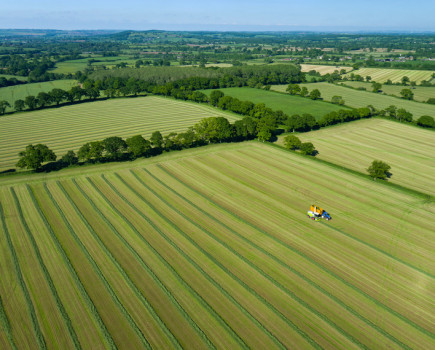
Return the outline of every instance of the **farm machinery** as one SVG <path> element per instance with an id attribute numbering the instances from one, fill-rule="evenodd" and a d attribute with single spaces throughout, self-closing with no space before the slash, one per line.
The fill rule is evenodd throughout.
<path id="1" fill-rule="evenodd" d="M 328 221 L 332 219 L 331 217 L 326 211 L 319 207 L 315 205 L 311 205 L 310 208 L 310 209 L 307 213 L 307 217 L 313 220 L 317 221 L 323 218 L 324 219 L 328 220 Z"/>

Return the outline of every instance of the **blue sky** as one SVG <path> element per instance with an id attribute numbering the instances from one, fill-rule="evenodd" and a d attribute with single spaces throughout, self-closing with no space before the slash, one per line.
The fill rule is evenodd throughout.
<path id="1" fill-rule="evenodd" d="M 140 30 L 157 29 L 186 30 L 347 30 L 361 30 L 374 31 L 378 30 L 435 31 L 435 0 L 364 0 L 360 1 L 338 0 L 323 1 L 317 0 L 304 1 L 284 0 L 225 0 L 215 1 L 171 0 L 167 1 L 129 0 L 73 0 L 68 2 L 61 0 L 21 0 L 17 1 L 4 1 L 1 6 L 0 17 L 0 28 L 67 29 L 129 29 Z"/>

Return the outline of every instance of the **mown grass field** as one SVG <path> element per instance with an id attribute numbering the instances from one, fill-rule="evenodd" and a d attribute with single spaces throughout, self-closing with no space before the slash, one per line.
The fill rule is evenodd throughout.
<path id="1" fill-rule="evenodd" d="M 340 125 L 297 135 L 304 142 L 312 142 L 320 153 L 315 157 L 364 173 L 373 160 L 382 160 L 391 166 L 391 171 L 393 175 L 389 181 L 435 196 L 435 166 L 434 162 L 435 144 L 435 135 L 433 131 L 381 119 L 370 119 Z M 282 146 L 285 135 L 281 135 L 277 142 Z"/>
<path id="2" fill-rule="evenodd" d="M 14 75 L 2 74 L 0 74 L 0 77 L 3 77 L 7 79 L 16 78 L 17 80 L 26 81 L 27 81 L 27 77 Z"/>
<path id="3" fill-rule="evenodd" d="M 329 112 L 341 109 L 346 109 L 346 107 L 341 107 L 329 103 L 325 103 L 321 101 L 314 101 L 308 98 L 304 98 L 297 96 L 293 96 L 281 94 L 277 94 L 276 92 L 244 87 L 242 88 L 226 88 L 220 89 L 225 95 L 237 98 L 242 101 L 246 100 L 255 103 L 264 103 L 268 107 L 274 110 L 281 110 L 288 115 L 308 113 L 319 119 Z M 204 93 L 209 95 L 214 90 L 202 90 Z"/>
<path id="4" fill-rule="evenodd" d="M 9 102 L 11 106 L 6 111 L 14 111 L 14 102 L 19 99 L 23 99 L 24 100 L 26 96 L 32 95 L 36 97 L 39 92 L 47 92 L 55 88 L 59 88 L 64 90 L 68 90 L 72 87 L 77 85 L 77 81 L 73 80 L 56 80 L 47 82 L 33 83 L 4 87 L 0 88 L 0 100 L 5 100 Z"/>
<path id="5" fill-rule="evenodd" d="M 401 97 L 400 92 L 404 89 L 410 89 L 414 94 L 414 100 L 421 102 L 426 102 L 430 98 L 435 98 L 435 87 L 427 87 L 417 86 L 411 89 L 411 86 L 405 86 L 387 85 L 383 84 L 381 88 L 382 92 L 387 94 L 396 96 Z M 356 88 L 364 87 L 368 92 L 373 90 L 371 83 L 351 81 L 348 81 L 343 83 Z"/>
<path id="6" fill-rule="evenodd" d="M 1 349 L 40 347 L 70 349 L 110 348 L 281 349 L 384 349 L 388 348 L 429 349 L 435 346 L 433 301 L 435 297 L 433 221 L 435 206 L 423 197 L 415 196 L 271 146 L 253 142 L 215 146 L 185 151 L 135 162 L 130 168 L 111 170 L 111 166 L 101 167 L 102 173 L 74 175 L 78 169 L 66 170 L 53 175 L 29 177 L 11 184 L 11 179 L 0 179 L 0 263 L 4 272 L 0 281 L 0 318 L 3 330 L 0 334 Z M 334 218 L 328 223 L 308 220 L 305 213 L 311 203 L 322 205 Z"/>
<path id="7" fill-rule="evenodd" d="M 95 62 L 91 62 L 93 66 L 99 66 L 104 65 L 108 68 L 110 68 L 121 62 L 125 62 L 130 65 L 134 65 L 135 61 L 128 56 L 124 56 L 104 57 L 99 56 L 95 57 L 85 58 L 80 59 L 61 62 L 56 63 L 56 67 L 50 71 L 56 73 L 62 73 L 64 74 L 75 73 L 78 71 L 83 71 L 88 65 L 89 60 L 96 60 Z"/>
<path id="8" fill-rule="evenodd" d="M 183 132 L 189 127 L 206 117 L 223 116 L 232 122 L 239 118 L 234 114 L 226 113 L 214 108 L 160 97 L 140 97 L 134 98 L 107 100 L 30 112 L 15 114 L 0 118 L 0 169 L 14 168 L 20 151 L 24 150 L 27 145 L 40 143 L 45 144 L 60 157 L 69 150 L 77 151 L 83 144 L 113 136 L 117 136 L 125 138 L 139 134 L 148 137 L 155 131 L 159 131 L 164 135 L 173 132 Z"/>
<path id="9" fill-rule="evenodd" d="M 314 70 L 318 72 L 322 75 L 327 74 L 331 74 L 335 72 L 333 71 L 338 71 L 340 72 L 344 68 L 347 72 L 353 70 L 353 68 L 348 66 L 342 66 L 322 65 L 300 64 L 302 72 L 308 72 L 312 70 Z"/>
<path id="10" fill-rule="evenodd" d="M 360 68 L 352 73 L 357 74 L 363 77 L 370 76 L 372 80 L 380 83 L 383 83 L 390 79 L 393 83 L 400 82 L 403 77 L 406 76 L 412 81 L 419 83 L 423 80 L 431 81 L 433 72 L 434 71 L 414 70 L 395 69 L 379 68 Z"/>
<path id="11" fill-rule="evenodd" d="M 355 108 L 365 107 L 371 105 L 378 109 L 383 109 L 393 105 L 399 108 L 403 108 L 412 113 L 414 119 L 418 119 L 421 115 L 427 115 L 435 117 L 435 105 L 401 99 L 396 97 L 373 93 L 366 91 L 361 91 L 337 85 L 324 82 L 319 83 L 315 83 L 299 84 L 302 86 L 306 86 L 309 91 L 317 88 L 320 92 L 322 98 L 326 101 L 331 101 L 333 96 L 341 96 L 344 100 L 346 105 Z M 284 93 L 288 85 L 275 85 L 270 88 L 272 90 Z"/>

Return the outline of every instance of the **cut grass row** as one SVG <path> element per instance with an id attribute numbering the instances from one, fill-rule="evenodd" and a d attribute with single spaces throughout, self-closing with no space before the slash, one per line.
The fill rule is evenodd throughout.
<path id="1" fill-rule="evenodd" d="M 184 201 L 188 205 L 193 207 L 204 215 L 209 219 L 213 220 L 216 224 L 221 225 L 235 236 L 255 250 L 271 259 L 279 265 L 283 267 L 289 272 L 293 274 L 320 292 L 319 299 L 329 298 L 333 303 L 337 303 L 338 305 L 358 318 L 371 327 L 397 344 L 403 347 L 407 346 L 399 341 L 384 330 L 356 311 L 334 295 L 285 262 L 277 256 L 271 253 L 253 241 L 242 235 L 237 231 L 203 209 L 168 185 L 146 169 L 143 169 L 152 179 Z M 230 212 L 203 194 L 191 188 L 188 188 L 204 199 L 233 217 L 238 220 L 245 221 L 231 212 Z M 261 230 L 256 227 L 245 222 L 247 224 L 252 228 L 261 232 Z M 360 325 L 358 329 L 360 330 L 364 329 L 364 325 Z M 139 178 L 137 174 L 133 173 L 133 175 L 143 183 Z M 174 177 L 172 177 L 173 180 L 180 181 Z M 266 235 L 267 235 L 267 232 L 262 232 Z M 166 174 L 171 176 L 167 171 Z M 192 198 L 191 194 L 188 198 Z M 360 343 L 354 340 L 355 343 Z"/>
<path id="2" fill-rule="evenodd" d="M 26 186 L 16 185 L 0 187 L 2 231 L 23 227 L 20 237 L 27 237 L 19 212 L 41 253 L 39 261 L 29 237 L 26 244 L 20 243 L 20 260 L 32 261 L 36 276 L 50 276 L 83 348 L 98 347 L 97 339 L 85 335 L 94 332 L 103 344 L 109 345 L 103 327 L 115 346 L 145 347 L 140 335 L 151 347 L 242 348 L 429 348 L 435 338 L 430 326 L 434 321 L 431 305 L 433 298 L 433 237 L 431 217 L 435 214 L 434 205 L 399 189 L 383 185 L 277 148 L 251 142 L 238 145 L 224 145 L 182 152 L 176 157 L 162 157 L 163 163 L 141 161 L 135 165 L 146 169 L 104 170 L 104 176 L 99 173 L 55 181 L 59 177 L 49 175 L 42 181 L 32 181 Z M 17 333 L 18 317 L 24 317 L 30 326 L 30 313 L 21 306 L 12 314 L 12 299 L 2 294 L 4 309 L 10 323 L 12 339 L 19 347 L 36 333 Z M 333 221 L 323 224 L 306 219 L 305 211 L 312 202 L 324 206 L 333 216 Z M 37 304 L 49 292 L 52 304 L 56 305 L 47 277 L 29 279 L 27 266 L 24 277 L 32 291 L 42 282 L 45 289 L 32 296 Z M 74 312 L 75 305 L 95 310 L 101 317 L 102 327 L 93 311 L 83 318 L 85 327 L 80 326 L 81 311 Z M 3 238 L 1 262 L 12 259 L 11 250 Z M 58 338 L 72 339 L 65 325 Z M 1 291 L 11 278 L 7 274 L 0 284 Z M 66 290 L 76 290 L 74 302 Z M 54 345 L 52 337 L 47 335 L 47 347 Z M 57 322 L 66 323 L 58 310 Z M 47 326 L 45 322 L 40 331 L 46 336 Z M 91 302 L 87 304 L 81 286 Z M 16 248 L 18 239 L 14 233 L 13 242 Z M 20 305 L 27 305 L 22 295 Z"/>
<path id="3" fill-rule="evenodd" d="M 211 174 L 208 174 L 208 178 L 210 175 Z M 234 210 L 234 208 L 231 209 Z M 195 176 L 197 176 L 196 174 Z"/>
<path id="4" fill-rule="evenodd" d="M 11 192 L 15 205 L 19 217 L 23 228 L 34 251 L 37 260 L 50 290 L 59 312 L 64 321 L 69 333 L 72 342 L 75 349 L 82 349 L 82 347 L 76 333 L 69 316 L 59 296 L 59 294 L 55 286 L 52 278 L 43 259 L 35 239 L 29 227 L 23 214 L 23 211 L 14 188 L 10 188 Z M 64 347 L 69 347 L 72 345 L 65 338 L 65 342 L 57 345 Z M 59 334 L 63 334 L 62 330 L 59 330 Z"/>
<path id="5" fill-rule="evenodd" d="M 192 241 L 190 242 L 198 248 L 207 256 L 212 260 L 225 271 L 229 274 L 233 276 L 231 273 L 212 257 Z M 269 334 L 274 341 L 281 347 L 285 347 L 279 341 L 279 340 L 274 337 L 261 323 L 254 319 L 257 324 L 262 328 L 262 330 Z M 160 212 L 142 196 L 138 195 L 142 200 L 145 203 L 161 216 L 164 217 L 161 212 Z M 130 185 L 125 182 L 117 173 L 116 175 L 125 186 L 134 192 L 135 192 Z M 209 235 L 210 234 L 201 227 L 200 227 L 190 220 L 185 216 L 184 216 L 190 223 L 197 227 L 204 232 Z M 303 337 L 307 338 L 307 336 L 302 332 L 292 323 L 290 323 L 296 331 L 298 331 Z M 220 285 L 219 288 L 227 297 L 230 297 L 232 299 L 228 292 L 226 292 Z M 179 211 L 170 206 L 166 201 L 165 204 L 171 207 L 171 209 L 178 213 L 181 217 L 183 214 Z M 183 234 L 183 232 L 176 225 L 172 224 L 172 227 L 180 233 Z M 236 278 L 234 278 L 244 285 L 248 289 L 250 289 L 250 293 L 257 294 L 245 284 Z M 142 182 L 139 180 L 144 186 L 155 195 L 157 194 Z M 247 313 L 246 309 L 239 305 L 238 306 L 246 313 Z M 183 256 L 188 257 L 183 251 L 179 250 Z M 114 189 L 113 185 L 111 189 Z M 250 316 L 252 320 L 252 315 L 250 315 Z M 167 222 L 170 224 L 172 222 Z"/>
<path id="6" fill-rule="evenodd" d="M 84 143 L 103 139 L 110 136 L 119 136 L 125 138 L 139 134 L 149 139 L 152 132 L 159 130 L 164 135 L 170 132 L 183 132 L 203 118 L 215 116 L 223 116 L 232 122 L 238 119 L 237 116 L 204 106 L 192 103 L 183 102 L 159 97 L 142 97 L 138 98 L 109 100 L 64 107 L 24 113 L 7 116 L 0 118 L 0 169 L 13 168 L 18 160 L 18 153 L 23 150 L 29 144 L 44 143 L 57 154 L 61 155 L 72 149 L 76 152 Z"/>
<path id="7" fill-rule="evenodd" d="M 232 241 L 234 239 L 230 238 L 229 241 Z M 195 216 L 195 219 L 197 219 L 197 216 Z"/>
<path id="8" fill-rule="evenodd" d="M 319 119 L 329 112 L 336 111 L 340 109 L 347 109 L 347 108 L 324 102 L 312 100 L 308 98 L 303 98 L 299 96 L 293 96 L 286 94 L 278 94 L 272 91 L 266 91 L 266 90 L 244 87 L 240 88 L 228 88 L 218 89 L 226 95 L 236 98 L 242 101 L 250 101 L 256 104 L 263 103 L 274 111 L 281 110 L 286 114 L 290 116 L 294 114 L 302 114 L 306 113 L 311 114 L 317 119 Z M 205 94 L 209 95 L 214 90 L 202 90 Z M 309 88 L 310 91 L 313 90 Z"/>
<path id="9" fill-rule="evenodd" d="M 197 227 L 219 244 L 250 266 L 282 291 L 289 297 L 336 329 L 343 335 L 352 341 L 360 347 L 364 349 L 364 345 L 352 336 L 338 326 L 324 315 L 318 311 L 276 280 L 266 273 L 259 267 L 239 253 L 223 240 L 187 216 L 173 206 L 170 202 L 163 199 L 152 189 L 148 186 L 134 174 L 141 184 L 157 197 L 161 199 L 165 204 L 187 220 L 193 225 Z M 294 323 L 290 324 L 303 335 L 304 335 L 297 327 Z M 118 174 L 116 174 L 126 185 L 125 181 L 120 178 Z"/>
<path id="10" fill-rule="evenodd" d="M 334 71 L 338 71 L 340 72 L 343 68 L 347 71 L 349 71 L 353 70 L 353 68 L 348 66 L 341 66 L 323 65 L 319 65 L 301 64 L 301 68 L 302 72 L 308 72 L 312 70 L 314 70 L 322 75 L 335 73 L 334 72 Z"/>
<path id="11" fill-rule="evenodd" d="M 191 257 L 182 250 L 180 248 L 176 243 L 147 217 L 143 212 L 139 211 L 137 207 L 128 202 L 126 198 L 121 194 L 117 192 L 118 196 L 122 196 L 121 198 L 129 204 L 129 207 L 133 209 L 137 214 L 148 222 L 162 237 L 172 247 L 197 269 L 205 279 L 213 284 L 217 289 L 219 291 L 223 293 L 250 319 L 268 334 L 276 343 L 276 338 L 272 335 L 265 328 L 258 320 L 254 319 L 252 315 L 242 306 L 218 283 L 209 276 L 197 263 L 193 261 Z M 260 340 L 257 338 L 263 334 L 261 333 L 258 335 L 255 333 L 251 333 L 250 337 L 245 338 L 248 339 L 255 339 Z M 152 210 L 156 213 L 156 209 L 149 202 L 145 200 L 144 203 Z M 180 233 L 181 232 L 179 228 L 170 223 L 169 222 L 170 227 L 176 230 Z M 157 214 L 164 220 L 168 223 L 167 219 L 163 216 L 157 210 Z M 237 318 L 235 317 L 234 312 L 229 315 L 233 315 L 230 319 L 234 322 Z M 265 346 L 269 347 L 272 345 L 266 345 L 269 343 L 262 341 L 257 344 L 263 343 Z M 241 318 L 237 323 L 243 325 L 244 325 Z M 216 303 L 216 299 L 214 302 Z"/>
<path id="12" fill-rule="evenodd" d="M 45 226 L 45 230 L 40 230 L 39 235 L 46 231 L 52 243 L 51 252 L 57 252 L 60 256 L 52 257 L 53 264 L 62 261 L 67 270 L 70 274 L 72 280 L 69 287 L 65 290 L 77 290 L 77 294 L 79 294 L 84 301 L 84 305 L 80 307 L 80 303 L 74 303 L 74 313 L 69 314 L 79 314 L 80 331 L 86 330 L 92 332 L 93 336 L 97 336 L 98 341 L 91 336 L 83 336 L 87 341 L 86 343 L 96 347 L 102 345 L 112 349 L 116 348 L 115 344 L 93 301 L 87 291 L 84 285 L 70 259 L 54 231 L 42 209 L 40 203 L 36 198 L 34 189 L 27 185 L 28 194 L 38 215 L 33 217 L 39 217 Z M 93 319 L 91 322 L 87 323 L 87 314 L 91 314 Z M 68 299 L 70 304 L 73 299 L 70 295 Z M 98 343 L 100 333 L 102 338 L 99 345 Z M 62 281 L 64 287 L 69 285 Z M 81 314 L 79 312 L 80 308 L 83 310 Z"/>
<path id="13" fill-rule="evenodd" d="M 7 242 L 9 250 L 13 260 L 13 263 L 17 280 L 25 299 L 33 330 L 36 339 L 36 343 L 40 349 L 46 349 L 46 343 L 39 324 L 38 318 L 37 318 L 34 305 L 30 296 L 29 290 L 24 280 L 23 274 L 21 269 L 16 251 L 12 242 L 11 236 L 5 222 L 5 215 L 2 206 L 0 202 L 0 217 L 2 221 L 3 230 L 6 237 Z"/>
<path id="14" fill-rule="evenodd" d="M 324 82 L 319 83 L 315 83 L 299 84 L 302 86 L 306 86 L 308 90 L 317 89 L 320 91 L 322 98 L 326 101 L 331 101 L 333 96 L 341 96 L 345 102 L 345 105 L 355 108 L 367 107 L 369 105 L 373 106 L 377 109 L 384 109 L 392 105 L 396 106 L 398 108 L 403 108 L 413 114 L 413 119 L 417 119 L 424 115 L 435 117 L 435 105 L 401 99 L 396 97 L 373 93 L 366 91 L 361 91 L 337 85 Z M 287 85 L 275 85 L 271 87 L 271 90 L 281 92 L 285 92 Z"/>

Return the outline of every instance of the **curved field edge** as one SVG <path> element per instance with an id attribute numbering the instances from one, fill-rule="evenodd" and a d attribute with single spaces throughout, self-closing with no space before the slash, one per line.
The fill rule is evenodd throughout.
<path id="1" fill-rule="evenodd" d="M 434 132 L 429 130 L 382 119 L 372 119 L 352 122 L 297 135 L 303 142 L 312 142 L 319 152 L 316 158 L 363 174 L 367 174 L 366 170 L 373 160 L 381 160 L 390 165 L 392 175 L 388 182 L 431 196 L 432 200 L 435 193 L 435 167 L 433 163 L 433 154 L 435 153 Z M 285 135 L 280 135 L 276 143 L 283 147 Z"/>

